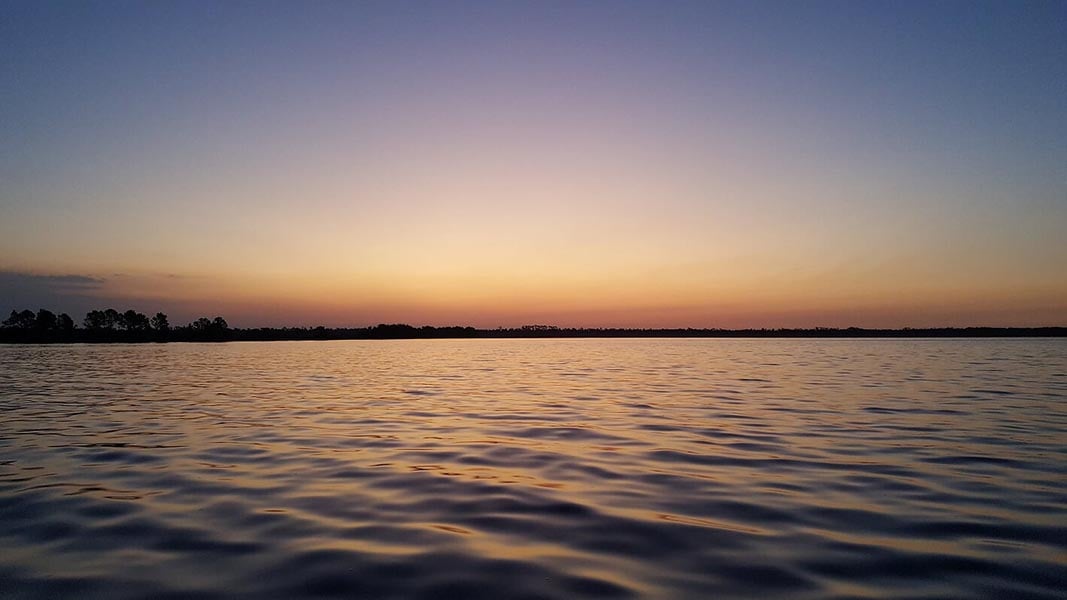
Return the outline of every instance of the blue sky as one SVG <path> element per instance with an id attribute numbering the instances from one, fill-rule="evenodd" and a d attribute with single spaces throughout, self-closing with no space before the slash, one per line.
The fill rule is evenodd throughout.
<path id="1" fill-rule="evenodd" d="M 1067 4 L 1060 2 L 410 2 L 6 2 L 0 14 L 0 271 L 0 299 L 15 305 L 29 294 L 61 310 L 95 301 L 188 315 L 223 311 L 236 324 L 410 322 L 497 324 L 770 325 L 1063 324 L 1067 318 L 1064 228 L 1067 224 Z M 74 291 L 51 284 L 57 276 L 85 277 L 94 284 Z"/>

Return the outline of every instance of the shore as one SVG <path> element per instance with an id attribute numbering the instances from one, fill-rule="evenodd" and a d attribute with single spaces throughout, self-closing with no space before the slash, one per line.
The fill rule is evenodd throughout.
<path id="1" fill-rule="evenodd" d="M 562 328 L 547 326 L 530 326 L 518 328 L 481 329 L 461 326 L 443 327 L 424 326 L 418 327 L 401 324 L 380 324 L 375 326 L 359 328 L 296 327 L 274 328 L 227 328 L 223 330 L 200 331 L 187 328 L 176 328 L 162 334 L 156 331 L 98 330 L 78 329 L 63 332 L 0 328 L 0 343 L 141 343 L 231 341 L 368 340 L 401 339 L 584 338 L 1001 338 L 1024 337 L 1067 337 L 1067 327 L 996 327 L 871 329 L 865 328 L 751 329 L 679 328 L 644 329 L 622 328 Z"/>

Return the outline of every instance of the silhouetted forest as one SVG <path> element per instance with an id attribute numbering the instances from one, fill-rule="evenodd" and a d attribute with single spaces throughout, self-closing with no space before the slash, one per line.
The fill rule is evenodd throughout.
<path id="1" fill-rule="evenodd" d="M 121 342 L 214 341 L 228 341 L 234 339 L 233 331 L 222 317 L 209 318 L 203 317 L 183 326 L 172 326 L 166 314 L 158 311 L 152 318 L 133 310 L 122 312 L 109 308 L 102 310 L 93 310 L 86 314 L 80 326 L 66 313 L 55 314 L 47 309 L 12 311 L 9 317 L 0 324 L 0 342 L 19 343 Z"/>
<path id="2" fill-rule="evenodd" d="M 122 312 L 110 308 L 90 311 L 78 325 L 67 313 L 56 314 L 46 309 L 14 311 L 0 325 L 0 343 L 71 343 L 80 342 L 103 343 L 255 341 L 381 339 L 483 338 L 682 337 L 837 338 L 978 337 L 1067 337 L 1067 327 L 1005 328 L 988 327 L 873 329 L 856 328 L 766 329 L 665 328 L 647 329 L 612 328 L 563 328 L 547 325 L 528 325 L 517 328 L 480 329 L 460 326 L 437 327 L 427 326 L 417 327 L 405 324 L 383 324 L 360 328 L 295 327 L 271 328 L 231 328 L 223 317 L 202 317 L 186 325 L 172 326 L 166 314 L 159 312 L 151 317 L 133 310 Z"/>

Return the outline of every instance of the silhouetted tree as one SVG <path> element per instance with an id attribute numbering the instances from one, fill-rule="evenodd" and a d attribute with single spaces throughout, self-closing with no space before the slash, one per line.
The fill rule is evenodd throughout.
<path id="1" fill-rule="evenodd" d="M 36 322 L 36 315 L 29 309 L 20 311 L 12 310 L 10 316 L 2 324 L 5 328 L 20 329 L 26 330 L 33 328 Z"/>
<path id="2" fill-rule="evenodd" d="M 34 329 L 40 332 L 46 332 L 56 330 L 57 318 L 55 314 L 48 310 L 41 308 L 38 312 L 35 318 Z"/>
<path id="3" fill-rule="evenodd" d="M 370 337 L 375 338 L 408 338 L 415 337 L 418 330 L 413 326 L 405 324 L 378 324 L 370 329 Z"/>
<path id="4" fill-rule="evenodd" d="M 122 315 L 112 308 L 109 308 L 104 310 L 104 327 L 109 330 L 114 329 L 122 323 Z"/>
<path id="5" fill-rule="evenodd" d="M 157 312 L 155 316 L 151 320 L 151 327 L 159 333 L 167 333 L 170 331 L 170 327 L 167 315 L 161 312 Z"/>
<path id="6" fill-rule="evenodd" d="M 75 330 L 75 324 L 72 318 L 67 313 L 61 313 L 57 318 L 57 328 L 62 334 L 69 335 Z"/>
<path id="7" fill-rule="evenodd" d="M 91 331 L 99 331 L 105 329 L 107 325 L 107 319 L 105 313 L 99 310 L 91 310 L 86 315 L 83 321 L 83 324 L 85 328 Z"/>
<path id="8" fill-rule="evenodd" d="M 203 340 L 223 340 L 229 338 L 231 332 L 225 319 L 220 316 L 218 316 L 213 319 L 202 317 L 189 324 L 188 329 L 192 339 Z"/>
<path id="9" fill-rule="evenodd" d="M 150 323 L 147 316 L 131 309 L 126 311 L 122 315 L 121 321 L 124 329 L 131 332 L 146 332 L 150 327 Z"/>

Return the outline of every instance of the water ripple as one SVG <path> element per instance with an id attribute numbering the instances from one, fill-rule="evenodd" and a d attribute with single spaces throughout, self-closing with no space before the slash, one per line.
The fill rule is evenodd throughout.
<path id="1" fill-rule="evenodd" d="M 1057 340 L 485 340 L 0 347 L 0 598 L 577 598 L 789 596 L 799 598 L 1062 598 L 1067 576 L 1067 344 Z"/>

